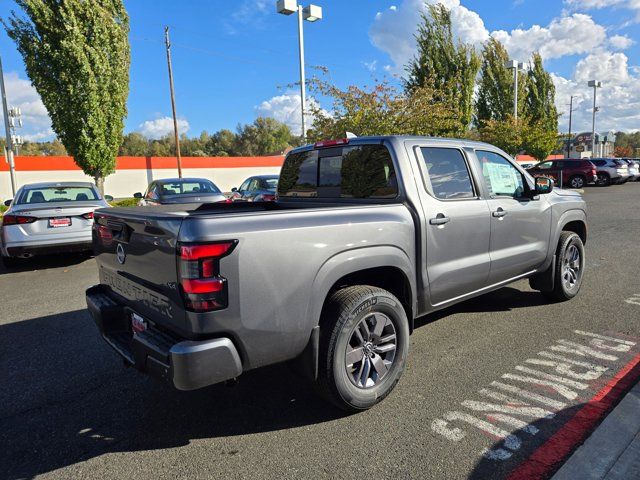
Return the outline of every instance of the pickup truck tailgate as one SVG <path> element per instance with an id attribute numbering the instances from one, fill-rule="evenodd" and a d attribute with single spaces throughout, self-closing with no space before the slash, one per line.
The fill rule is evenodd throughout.
<path id="1" fill-rule="evenodd" d="M 176 246 L 178 235 L 184 216 L 177 212 L 173 213 L 152 208 L 145 208 L 144 212 L 137 209 L 122 209 L 115 208 L 96 211 L 93 232 L 93 244 L 99 271 L 100 283 L 124 299 L 125 305 L 143 318 L 156 324 L 179 332 L 185 330 L 185 316 L 183 302 L 178 285 Z"/>

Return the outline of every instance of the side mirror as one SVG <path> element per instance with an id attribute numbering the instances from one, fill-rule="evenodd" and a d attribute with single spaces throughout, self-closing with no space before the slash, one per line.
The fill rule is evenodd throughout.
<path id="1" fill-rule="evenodd" d="M 133 197 L 137 199 L 141 199 L 142 197 L 142 193 L 138 192 L 134 193 Z"/>
<path id="2" fill-rule="evenodd" d="M 553 189 L 554 183 L 552 179 L 547 177 L 535 177 L 535 194 L 546 194 L 550 193 Z"/>
<path id="3" fill-rule="evenodd" d="M 235 192 L 234 193 L 238 191 L 239 190 L 235 187 L 234 186 L 231 190 L 231 192 Z"/>
<path id="4" fill-rule="evenodd" d="M 10 200 L 6 200 L 4 203 L 4 205 L 8 207 L 9 206 L 11 205 L 12 199 L 8 199 Z"/>
<path id="5" fill-rule="evenodd" d="M 114 197 L 110 195 L 104 195 L 104 199 L 108 202 L 110 202 L 114 200 Z"/>

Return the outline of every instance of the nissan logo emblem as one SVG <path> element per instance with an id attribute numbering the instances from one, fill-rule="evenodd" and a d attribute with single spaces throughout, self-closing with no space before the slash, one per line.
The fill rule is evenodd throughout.
<path id="1" fill-rule="evenodd" d="M 116 256 L 117 260 L 120 264 L 124 264 L 126 260 L 126 253 L 123 244 L 119 243 L 118 244 L 116 250 Z"/>

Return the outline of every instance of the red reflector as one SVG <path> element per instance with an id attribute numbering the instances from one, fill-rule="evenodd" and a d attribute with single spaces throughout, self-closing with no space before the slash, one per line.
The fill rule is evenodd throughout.
<path id="1" fill-rule="evenodd" d="M 181 246 L 180 249 L 181 258 L 187 260 L 195 260 L 206 257 L 220 257 L 225 255 L 233 247 L 234 243 L 230 242 L 225 243 L 186 246 Z"/>
<path id="2" fill-rule="evenodd" d="M 225 284 L 223 279 L 217 278 L 211 279 L 182 279 L 181 283 L 185 293 L 192 294 L 215 293 L 223 290 Z"/>
<path id="3" fill-rule="evenodd" d="M 215 268 L 214 259 L 210 258 L 202 260 L 202 277 L 207 278 L 209 278 L 214 277 L 215 273 Z"/>
<path id="4" fill-rule="evenodd" d="M 188 299 L 186 303 L 187 308 L 193 311 L 198 312 L 206 312 L 218 309 L 224 306 L 223 304 L 218 302 L 214 300 L 192 300 Z"/>
<path id="5" fill-rule="evenodd" d="M 319 148 L 335 146 L 340 145 L 344 145 L 349 143 L 349 139 L 348 138 L 344 138 L 342 139 L 338 139 L 321 141 L 317 142 L 314 144 L 314 148 Z"/>
<path id="6" fill-rule="evenodd" d="M 94 213 L 92 212 L 88 212 L 88 213 L 81 215 L 86 219 L 93 219 L 94 217 Z"/>

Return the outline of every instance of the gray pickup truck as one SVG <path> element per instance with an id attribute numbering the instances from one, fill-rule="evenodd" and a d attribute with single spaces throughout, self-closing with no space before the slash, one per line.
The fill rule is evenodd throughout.
<path id="1" fill-rule="evenodd" d="M 187 205 L 106 209 L 96 211 L 93 239 L 101 283 L 86 290 L 87 305 L 104 339 L 130 364 L 185 391 L 233 379 L 251 369 L 287 360 L 312 379 L 322 394 L 341 408 L 352 411 L 369 408 L 386 397 L 398 382 L 407 361 L 409 338 L 416 318 L 524 278 L 552 300 L 567 300 L 578 294 L 584 274 L 584 245 L 587 234 L 585 203 L 577 192 L 555 189 L 548 178 L 532 178 L 505 153 L 491 145 L 461 140 L 400 136 L 381 136 L 320 142 L 289 152 L 281 170 L 277 202 Z"/>

